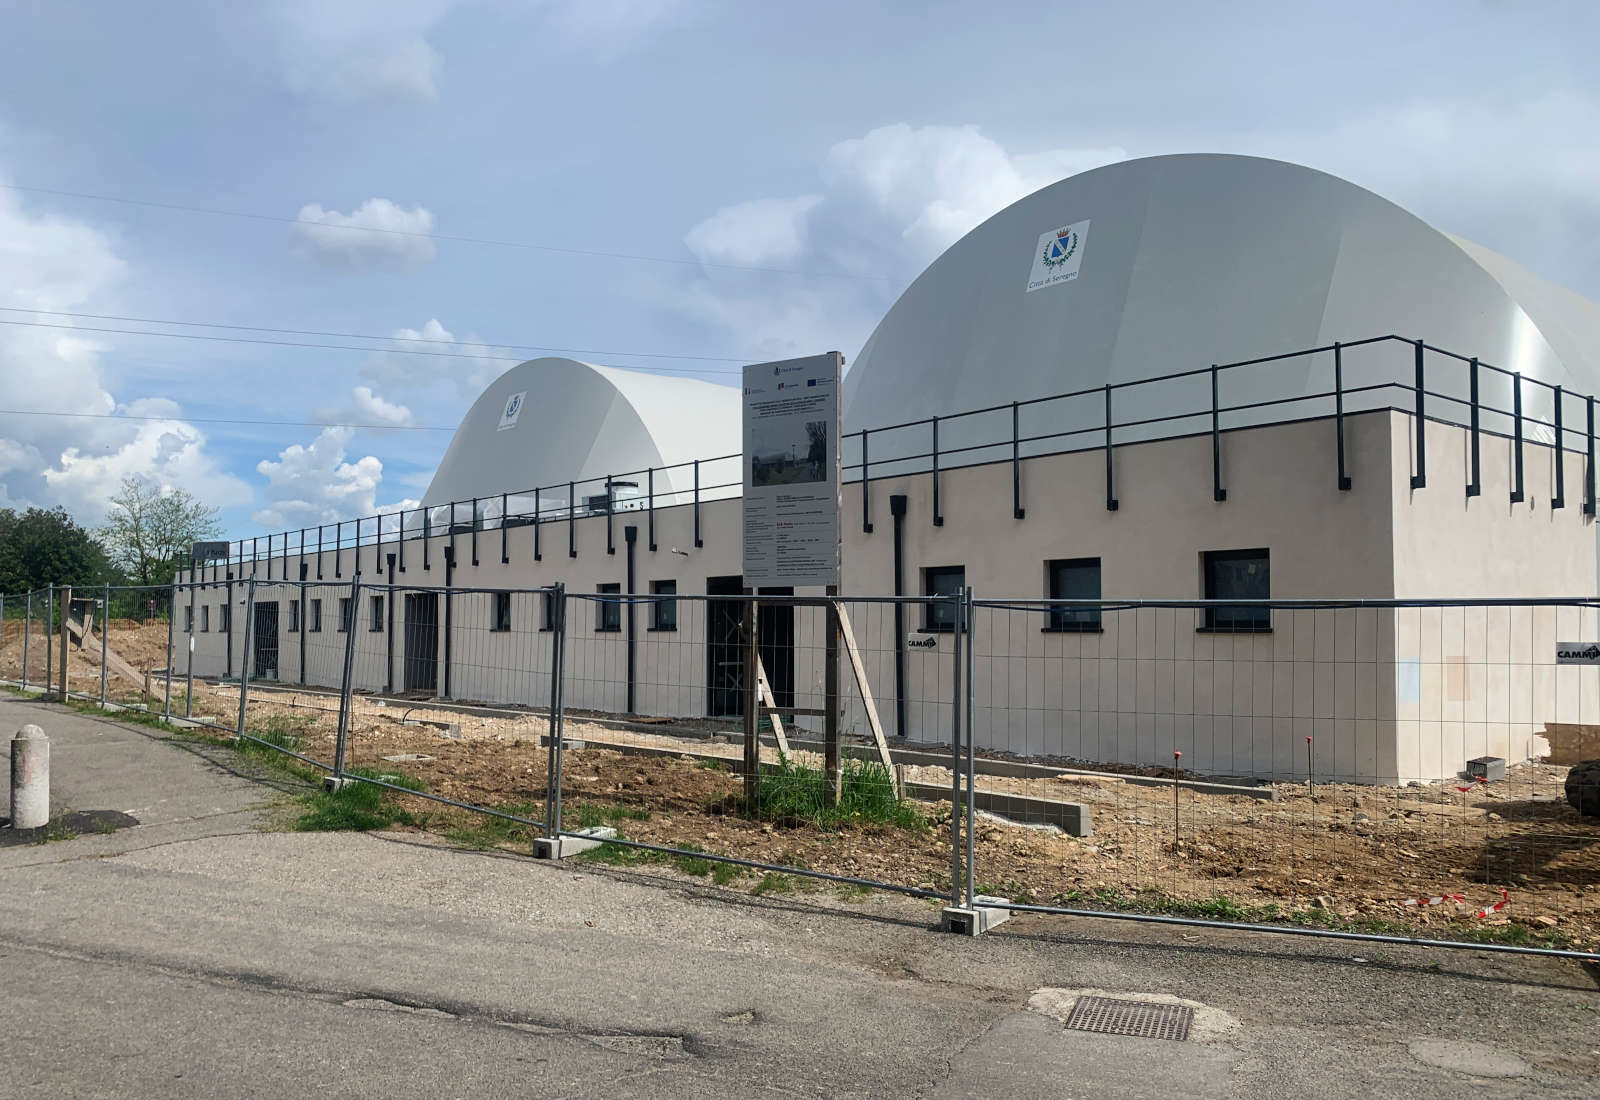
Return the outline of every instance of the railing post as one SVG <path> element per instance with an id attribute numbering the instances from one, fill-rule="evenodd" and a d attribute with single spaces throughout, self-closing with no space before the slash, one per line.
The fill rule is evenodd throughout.
<path id="1" fill-rule="evenodd" d="M 614 510 L 613 503 L 613 490 L 611 477 L 607 477 L 604 485 L 606 501 L 606 518 L 607 554 L 614 556 L 615 552 L 613 525 Z"/>
<path id="2" fill-rule="evenodd" d="M 1349 491 L 1352 486 L 1352 481 L 1347 472 L 1344 417 L 1344 397 L 1342 371 L 1342 344 L 1336 341 L 1333 347 L 1336 413 L 1337 461 L 1337 486 L 1340 491 Z"/>
<path id="3" fill-rule="evenodd" d="M 319 524 L 317 530 L 317 580 L 322 580 L 324 576 L 324 551 L 323 547 L 324 539 L 324 526 Z M 191 583 L 193 578 L 191 575 Z"/>
<path id="4" fill-rule="evenodd" d="M 1596 457 L 1595 434 L 1595 398 L 1591 395 L 1586 398 L 1586 463 L 1583 514 L 1594 517 L 1596 511 L 1596 472 L 1595 467 Z"/>
<path id="5" fill-rule="evenodd" d="M 647 544 L 649 551 L 654 552 L 658 549 L 655 537 L 654 508 L 654 469 L 647 466 L 647 485 L 648 503 L 647 526 Z"/>
<path id="6" fill-rule="evenodd" d="M 961 700 L 963 667 L 962 649 L 965 624 L 961 616 L 964 612 L 961 597 L 957 595 L 955 628 L 952 637 L 951 763 L 951 846 L 950 907 L 955 908 L 961 905 L 961 841 L 963 806 L 961 789 L 963 773 Z"/>
<path id="7" fill-rule="evenodd" d="M 107 679 L 109 624 L 110 618 L 111 594 L 109 581 L 104 586 L 101 625 L 102 648 L 101 657 L 99 706 L 103 711 L 107 702 Z"/>
<path id="8" fill-rule="evenodd" d="M 552 661 L 550 696 L 549 741 L 545 821 L 547 835 L 559 842 L 562 820 L 561 799 L 564 727 L 564 674 L 566 623 L 566 591 L 564 583 L 558 582 L 551 593 Z"/>
<path id="9" fill-rule="evenodd" d="M 246 609 L 243 636 L 243 650 L 241 658 L 240 693 L 236 726 L 236 742 L 242 743 L 245 736 L 248 690 L 253 662 L 252 642 L 253 636 L 254 598 L 256 580 L 253 576 L 248 579 L 246 587 Z"/>
<path id="10" fill-rule="evenodd" d="M 1104 389 L 1104 409 L 1105 441 L 1104 445 L 1106 500 L 1107 511 L 1118 511 L 1119 502 L 1114 493 L 1112 434 L 1113 417 L 1112 400 L 1112 386 L 1108 383 Z"/>
<path id="11" fill-rule="evenodd" d="M 862 429 L 862 472 L 861 479 L 863 532 L 870 534 L 873 530 L 870 509 L 870 471 L 869 440 L 870 430 Z"/>
<path id="12" fill-rule="evenodd" d="M 577 553 L 575 539 L 576 497 L 575 492 L 575 482 L 569 481 L 568 505 L 569 535 L 569 558 L 577 558 Z"/>
<path id="13" fill-rule="evenodd" d="M 163 713 L 165 718 L 171 718 L 171 692 L 175 661 L 175 625 L 178 588 L 176 572 L 170 586 L 169 597 L 167 643 L 167 659 L 165 673 L 164 700 Z"/>
<path id="14" fill-rule="evenodd" d="M 508 494 L 502 492 L 501 509 L 501 564 L 509 564 L 508 543 Z"/>
<path id="15" fill-rule="evenodd" d="M 933 416 L 932 422 L 932 522 L 935 527 L 944 526 L 944 519 L 941 508 L 939 416 Z"/>
<path id="16" fill-rule="evenodd" d="M 1415 409 L 1414 426 L 1416 437 L 1416 472 L 1410 477 L 1410 487 L 1414 490 L 1426 487 L 1426 434 L 1425 411 L 1425 367 L 1424 363 L 1425 349 L 1424 342 L 1419 339 L 1414 344 Z"/>
<path id="17" fill-rule="evenodd" d="M 1564 390 L 1559 385 L 1554 388 L 1555 470 L 1555 491 L 1551 504 L 1552 509 L 1560 509 L 1565 507 L 1564 491 L 1565 487 L 1564 469 L 1563 418 L 1563 407 Z"/>
<path id="18" fill-rule="evenodd" d="M 1470 437 L 1470 479 L 1466 489 L 1466 494 L 1469 498 L 1481 495 L 1480 426 L 1480 415 L 1481 411 L 1479 383 L 1480 367 L 1478 359 L 1474 357 L 1469 361 Z"/>
<path id="19" fill-rule="evenodd" d="M 481 522 L 479 511 L 479 498 L 472 498 L 471 503 L 472 516 L 471 521 L 472 525 L 470 546 L 471 552 L 471 564 L 475 567 L 479 566 L 479 560 L 478 547 Z"/>
<path id="20" fill-rule="evenodd" d="M 1510 503 L 1521 503 L 1524 499 L 1524 471 L 1522 393 L 1522 376 L 1520 372 L 1513 375 L 1513 415 L 1514 425 L 1513 448 L 1513 486 L 1510 496 Z"/>
<path id="21" fill-rule="evenodd" d="M 347 626 L 345 649 L 342 672 L 333 776 L 337 784 L 344 779 L 350 712 L 353 694 L 353 668 L 355 640 L 359 615 L 359 601 L 360 573 L 354 573 L 351 582 L 350 609 L 350 620 Z"/>
<path id="22" fill-rule="evenodd" d="M 540 544 L 541 510 L 541 490 L 535 487 L 535 506 L 533 520 L 533 557 L 535 562 L 543 561 Z"/>
<path id="23" fill-rule="evenodd" d="M 186 620 L 188 628 L 186 675 L 185 718 L 192 718 L 194 664 L 196 641 L 194 617 L 195 613 L 197 586 L 195 578 L 196 559 L 191 555 L 189 575 L 189 602 Z M 320 542 L 321 530 L 319 526 L 319 544 Z"/>
<path id="24" fill-rule="evenodd" d="M 424 506 L 422 510 L 423 514 L 423 571 L 431 571 L 431 508 Z"/>
<path id="25" fill-rule="evenodd" d="M 1220 414 L 1219 391 L 1219 367 L 1212 363 L 1210 376 L 1211 388 L 1212 423 L 1211 434 L 1213 469 L 1213 502 L 1227 501 L 1227 491 L 1223 488 L 1220 461 Z"/>
<path id="26" fill-rule="evenodd" d="M 1025 519 L 1026 511 L 1022 505 L 1020 469 L 1020 406 L 1015 400 L 1012 404 L 1012 441 L 1013 517 L 1017 520 Z"/>

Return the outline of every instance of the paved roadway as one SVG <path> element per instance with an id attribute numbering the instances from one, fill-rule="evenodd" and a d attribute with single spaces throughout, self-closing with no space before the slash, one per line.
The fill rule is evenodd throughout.
<path id="1" fill-rule="evenodd" d="M 756 899 L 656 877 L 547 865 L 507 855 L 456 852 L 413 837 L 265 832 L 279 790 L 229 771 L 230 753 L 165 744 L 156 732 L 10 699 L 0 700 L 0 734 L 36 720 L 53 736 L 57 808 L 131 812 L 140 826 L 43 845 L 0 847 L 0 1096 L 656 1097 L 705 1095 L 1166 1097 L 1507 1096 L 1594 1097 L 1600 1090 L 1600 971 L 1575 964 L 1468 952 L 1443 953 L 1092 921 L 1016 920 L 977 942 L 931 932 L 934 910 L 910 899 Z M 1183 1043 L 1070 1033 L 1029 1002 L 1042 987 L 1162 994 L 1202 1003 L 1211 1037 Z"/>

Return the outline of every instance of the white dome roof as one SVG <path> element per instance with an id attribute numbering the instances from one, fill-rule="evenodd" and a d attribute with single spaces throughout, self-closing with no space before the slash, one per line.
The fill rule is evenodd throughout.
<path id="1" fill-rule="evenodd" d="M 492 383 L 465 414 L 422 500 L 427 507 L 560 485 L 546 500 L 565 499 L 567 483 L 641 471 L 639 490 L 645 490 L 643 470 L 740 452 L 739 390 L 698 380 L 595 365 L 571 359 L 550 357 L 515 365 Z M 692 487 L 691 471 L 658 472 L 655 479 L 657 494 Z M 516 408 L 508 411 L 508 402 L 520 393 Z M 498 514 L 498 499 L 486 514 Z M 521 505 L 531 509 L 531 496 Z"/>
<path id="2" fill-rule="evenodd" d="M 1042 189 L 998 213 L 953 245 L 915 280 L 878 325 L 845 378 L 845 429 L 855 431 L 1390 333 L 1413 338 L 1584 393 L 1600 392 L 1600 307 L 1535 277 L 1502 257 L 1439 232 L 1392 203 L 1335 176 L 1284 162 L 1230 155 L 1176 155 L 1128 161 L 1086 172 Z M 1330 355 L 1223 373 L 1224 406 L 1331 390 Z M 1192 387 L 1158 396 L 1153 386 L 1117 391 L 1117 421 L 1207 407 L 1210 383 L 1197 379 Z M 1391 342 L 1346 356 L 1346 385 L 1410 379 L 1409 349 Z M 1069 263 L 1040 264 L 1058 229 L 1072 226 L 1076 254 Z M 1510 384 L 1485 371 L 1483 399 L 1506 409 Z M 1073 426 L 1101 424 L 1103 407 L 1082 398 L 1083 411 L 1064 413 Z M 1061 402 L 1036 407 L 1035 430 L 1062 420 Z M 1065 273 L 1078 264 L 1076 278 L 1030 289 L 1037 273 Z M 906 447 L 873 435 L 873 454 L 888 457 Z M 1437 389 L 1465 392 L 1440 368 Z M 1549 399 L 1528 408 L 1529 417 L 1547 420 Z M 975 436 L 958 428 L 949 443 Z"/>

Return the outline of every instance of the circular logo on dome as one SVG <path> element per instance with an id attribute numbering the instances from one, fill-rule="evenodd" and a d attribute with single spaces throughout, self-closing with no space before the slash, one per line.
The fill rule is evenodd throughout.
<path id="1" fill-rule="evenodd" d="M 1056 235 L 1046 243 L 1041 256 L 1042 263 L 1048 268 L 1055 268 L 1067 263 L 1077 251 L 1079 244 L 1079 234 L 1069 227 L 1057 231 Z"/>

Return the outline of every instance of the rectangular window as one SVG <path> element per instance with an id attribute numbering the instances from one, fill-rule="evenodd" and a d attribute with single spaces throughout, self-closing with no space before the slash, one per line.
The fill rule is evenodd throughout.
<path id="1" fill-rule="evenodd" d="M 210 628 L 210 605 L 201 605 L 201 632 L 209 632 Z"/>
<path id="2" fill-rule="evenodd" d="M 1101 562 L 1099 558 L 1057 559 L 1047 562 L 1048 594 L 1051 600 L 1101 599 Z M 1097 607 L 1058 607 L 1051 607 L 1047 630 L 1058 632 L 1099 632 L 1102 628 L 1101 608 Z"/>
<path id="3" fill-rule="evenodd" d="M 370 604 L 371 617 L 369 630 L 375 632 L 381 632 L 384 628 L 384 596 L 375 595 L 371 597 Z"/>
<path id="4" fill-rule="evenodd" d="M 189 633 L 193 633 L 194 623 L 194 608 L 191 606 L 185 606 L 184 611 L 184 632 Z"/>
<path id="5" fill-rule="evenodd" d="M 621 626 L 620 583 L 597 584 L 597 592 L 603 597 L 618 597 L 617 599 L 605 598 L 597 603 L 597 613 L 596 632 L 620 632 Z"/>
<path id="6" fill-rule="evenodd" d="M 322 621 L 322 599 L 313 599 L 310 603 L 309 632 L 321 632 L 323 628 Z"/>
<path id="7" fill-rule="evenodd" d="M 290 602 L 288 606 L 289 612 L 289 619 L 288 632 L 298 632 L 300 628 L 300 602 L 297 600 Z"/>
<path id="8" fill-rule="evenodd" d="M 492 621 L 491 630 L 495 632 L 507 632 L 511 630 L 512 612 L 512 598 L 510 592 L 494 592 L 492 596 Z"/>
<path id="9" fill-rule="evenodd" d="M 965 588 L 964 567 L 924 568 L 924 596 L 951 596 L 961 593 Z M 949 602 L 924 604 L 923 630 L 929 632 L 954 632 L 957 612 L 955 605 Z"/>
<path id="10" fill-rule="evenodd" d="M 352 600 L 348 597 L 340 597 L 339 602 L 339 613 L 338 632 L 349 632 L 352 625 Z"/>
<path id="11" fill-rule="evenodd" d="M 219 630 L 224 633 L 231 633 L 231 605 L 227 603 L 219 604 Z"/>
<path id="12" fill-rule="evenodd" d="M 1207 601 L 1243 600 L 1265 600 L 1270 598 L 1269 552 L 1265 548 L 1229 551 L 1212 551 L 1203 553 L 1204 597 Z M 1218 606 L 1205 608 L 1204 630 L 1220 632 L 1268 632 L 1271 628 L 1270 608 L 1251 606 Z"/>
<path id="13" fill-rule="evenodd" d="M 550 631 L 554 629 L 555 606 L 554 593 L 548 591 L 541 593 L 541 631 Z"/>
<path id="14" fill-rule="evenodd" d="M 677 631 L 677 600 L 657 598 L 652 604 L 652 620 L 650 629 L 656 631 Z M 651 582 L 651 594 L 656 597 L 675 596 L 677 591 L 676 580 L 666 580 Z"/>

